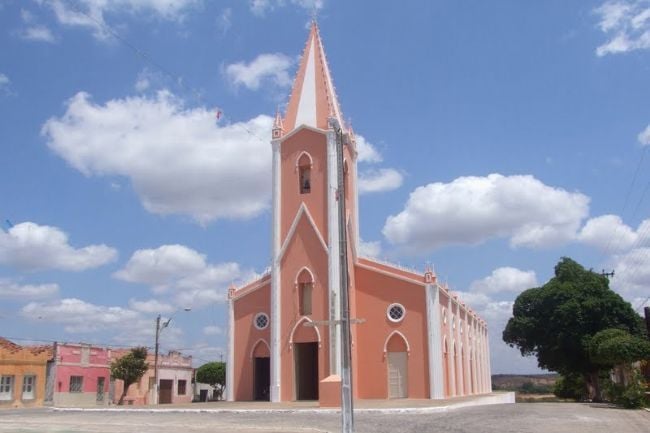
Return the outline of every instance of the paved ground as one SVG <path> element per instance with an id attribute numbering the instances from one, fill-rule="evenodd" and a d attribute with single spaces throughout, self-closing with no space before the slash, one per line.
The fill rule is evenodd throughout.
<path id="1" fill-rule="evenodd" d="M 357 433 L 445 432 L 452 433 L 623 433 L 650 433 L 650 412 L 641 410 L 630 411 L 584 404 L 562 403 L 523 403 L 461 408 L 433 413 L 400 413 L 362 412 L 355 417 Z M 340 431 L 340 415 L 333 412 L 320 413 L 312 410 L 297 410 L 293 412 L 234 412 L 212 413 L 156 412 L 125 411 L 117 412 L 62 412 L 49 409 L 0 410 L 0 432 L 23 433 L 182 433 L 226 432 L 241 433 L 308 433 Z"/>

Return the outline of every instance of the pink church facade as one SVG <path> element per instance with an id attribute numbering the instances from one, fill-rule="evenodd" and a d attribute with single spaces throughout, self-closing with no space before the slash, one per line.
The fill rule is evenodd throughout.
<path id="1" fill-rule="evenodd" d="M 272 265 L 270 271 L 255 281 L 229 291 L 229 359 L 227 365 L 227 399 L 231 401 L 268 400 L 275 402 L 301 400 L 323 400 L 341 371 L 341 344 L 337 322 L 341 316 L 339 301 L 341 272 L 348 271 L 350 316 L 357 320 L 350 331 L 354 397 L 360 399 L 408 398 L 439 399 L 491 392 L 487 325 L 480 317 L 442 285 L 430 269 L 421 273 L 360 256 L 357 180 L 357 152 L 354 131 L 344 123 L 317 26 L 313 23 L 284 117 L 276 114 L 271 143 L 273 154 L 273 192 Z M 348 270 L 340 270 L 338 201 L 345 199 L 348 264 Z M 336 155 L 337 139 L 343 142 L 343 167 L 339 167 Z M 338 194 L 337 175 L 340 168 L 344 177 L 344 194 Z"/>

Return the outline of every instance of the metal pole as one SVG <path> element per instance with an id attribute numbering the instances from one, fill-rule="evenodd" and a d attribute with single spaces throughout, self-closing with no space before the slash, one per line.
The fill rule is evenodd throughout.
<path id="1" fill-rule="evenodd" d="M 341 390 L 342 404 L 342 433 L 352 433 L 354 429 L 352 382 L 350 322 L 349 303 L 349 291 L 347 244 L 347 233 L 345 199 L 345 189 L 343 147 L 343 136 L 339 125 L 336 125 L 337 129 L 337 161 L 339 228 L 340 278 L 341 328 L 341 374 L 342 386 Z"/>
<path id="2" fill-rule="evenodd" d="M 159 399 L 158 386 L 158 363 L 159 343 L 160 325 L 161 315 L 159 314 L 156 319 L 155 345 L 154 370 L 154 400 L 155 400 L 154 404 L 158 404 Z"/>

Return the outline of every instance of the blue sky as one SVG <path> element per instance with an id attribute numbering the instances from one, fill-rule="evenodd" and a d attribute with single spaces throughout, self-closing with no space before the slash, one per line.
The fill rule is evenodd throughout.
<path id="1" fill-rule="evenodd" d="M 227 318 L 224 300 L 228 284 L 246 281 L 268 266 L 270 234 L 270 123 L 276 108 L 285 105 L 313 11 L 317 11 L 321 33 L 344 114 L 360 137 L 361 233 L 367 254 L 420 269 L 432 262 L 439 277 L 471 304 L 490 324 L 493 373 L 537 371 L 535 359 L 525 359 L 499 341 L 514 299 L 523 289 L 545 283 L 560 257 L 570 256 L 589 268 L 615 270 L 612 286 L 636 308 L 650 295 L 650 155 L 646 155 L 650 142 L 650 2 L 646 0 L 608 1 L 485 2 L 425 1 L 382 2 L 381 6 L 333 0 L 256 0 L 252 1 L 150 0 L 5 1 L 0 1 L 0 217 L 0 334 L 23 341 L 52 340 L 152 346 L 155 315 L 173 316 L 172 326 L 162 332 L 162 349 L 181 349 L 201 363 L 225 355 Z"/>

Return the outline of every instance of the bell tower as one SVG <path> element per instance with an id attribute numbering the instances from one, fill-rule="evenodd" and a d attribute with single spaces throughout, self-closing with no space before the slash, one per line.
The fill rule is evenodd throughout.
<path id="1" fill-rule="evenodd" d="M 338 200 L 345 200 L 347 215 L 346 222 L 350 255 L 349 273 L 353 274 L 352 266 L 357 255 L 359 238 L 358 233 L 356 165 L 357 161 L 356 142 L 352 130 L 344 123 L 316 21 L 312 23 L 284 117 L 276 112 L 271 141 L 273 151 L 272 166 L 273 176 L 272 225 L 271 312 L 271 401 L 290 400 L 297 397 L 292 395 L 292 379 L 294 334 L 302 330 L 294 328 L 299 321 L 334 321 L 340 319 L 339 286 L 341 271 L 339 261 L 339 235 Z M 321 377 L 339 373 L 341 345 L 338 326 L 324 326 L 309 338 L 319 340 L 318 367 Z M 309 301 L 303 293 L 306 282 L 298 282 L 305 270 L 313 277 L 309 291 Z M 340 168 L 345 178 L 345 192 L 338 190 L 337 177 Z M 339 167 L 336 150 L 339 142 L 343 145 L 343 167 Z"/>

